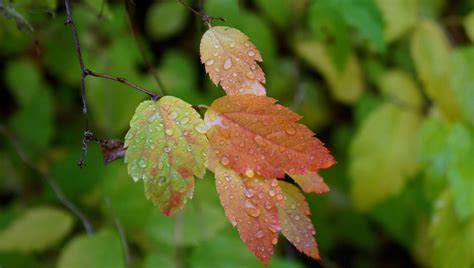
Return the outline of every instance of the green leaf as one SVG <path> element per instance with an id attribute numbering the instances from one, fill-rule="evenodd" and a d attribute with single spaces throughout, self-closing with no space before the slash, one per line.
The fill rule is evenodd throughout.
<path id="1" fill-rule="evenodd" d="M 145 186 L 145 195 L 168 216 L 178 209 L 183 207 L 187 199 L 192 197 L 194 189 L 194 180 L 193 175 L 202 178 L 206 170 L 205 165 L 208 142 L 202 129 L 204 123 L 199 114 L 187 103 L 175 97 L 166 96 L 157 101 L 144 101 L 138 107 L 130 123 L 131 127 L 125 138 L 125 145 L 127 149 L 125 160 L 128 166 L 128 172 L 132 177 L 134 181 L 144 180 Z"/>
<path id="2" fill-rule="evenodd" d="M 411 40 L 411 54 L 414 61 L 416 70 L 423 84 L 426 93 L 435 103 L 446 116 L 451 119 L 456 119 L 459 115 L 459 109 L 454 92 L 449 83 L 449 54 L 451 49 L 448 40 L 440 28 L 435 22 L 429 20 L 425 20 L 418 23 Z"/>
<path id="3" fill-rule="evenodd" d="M 389 101 L 397 104 L 408 110 L 411 110 L 415 112 L 420 110 L 423 104 L 423 100 L 420 91 L 415 82 L 412 78 L 408 73 L 401 70 L 391 70 L 385 72 L 380 79 L 379 83 L 379 87 L 382 92 Z"/>
<path id="4" fill-rule="evenodd" d="M 473 163 L 474 147 L 474 130 L 460 123 L 453 126 L 449 134 L 447 142 L 449 147 L 447 152 L 449 156 L 447 178 L 452 189 L 454 206 L 457 216 L 461 220 L 465 220 L 474 217 L 474 167 Z"/>
<path id="5" fill-rule="evenodd" d="M 351 43 L 349 37 L 349 28 L 339 10 L 340 7 L 337 6 L 334 1 L 328 0 L 322 1 L 314 1 L 309 10 L 309 17 L 308 19 L 310 28 L 316 36 L 324 45 L 324 50 L 328 53 L 336 68 L 336 69 L 340 71 L 344 69 L 348 61 L 351 50 Z"/>
<path id="6" fill-rule="evenodd" d="M 455 94 L 455 98 L 460 105 L 459 107 L 464 119 L 469 122 L 474 126 L 474 78 L 471 71 L 474 70 L 474 46 L 470 46 L 465 48 L 461 48 L 454 51 L 451 56 L 450 73 L 450 81 Z"/>
<path id="7" fill-rule="evenodd" d="M 465 31 L 471 42 L 474 42 L 474 11 L 471 11 L 465 18 L 463 23 L 464 25 Z"/>
<path id="8" fill-rule="evenodd" d="M 181 31 L 184 27 L 189 13 L 182 4 L 177 1 L 165 1 L 163 2 L 157 2 L 151 6 L 146 17 L 146 27 L 148 32 L 153 38 L 158 39 L 164 39 L 169 37 Z"/>
<path id="9" fill-rule="evenodd" d="M 89 236 L 84 234 L 77 236 L 70 241 L 62 251 L 59 257 L 57 268 L 82 268 L 86 267 L 91 268 L 100 268 L 111 267 L 118 268 L 125 267 L 123 260 L 121 244 L 120 240 L 114 231 L 109 230 L 103 230 L 95 234 Z"/>
<path id="10" fill-rule="evenodd" d="M 417 20 L 418 4 L 419 0 L 375 0 L 375 2 L 382 14 L 384 23 L 385 23 L 384 36 L 385 41 L 388 43 L 398 40 L 401 37 L 407 32 L 416 24 Z"/>
<path id="11" fill-rule="evenodd" d="M 338 70 L 325 52 L 323 46 L 320 42 L 311 40 L 303 40 L 301 39 L 296 41 L 295 47 L 296 53 L 306 61 L 307 61 L 310 66 L 323 75 L 331 91 L 332 96 L 336 99 L 347 104 L 353 103 L 359 99 L 365 87 L 362 75 L 362 71 L 358 60 L 356 56 L 351 54 L 349 57 L 348 62 L 342 71 L 338 71 Z"/>
<path id="12" fill-rule="evenodd" d="M 385 52 L 385 44 L 383 34 L 384 25 L 383 24 L 382 17 L 373 0 L 360 0 L 356 1 L 350 0 L 339 0 L 338 10 L 340 11 L 346 23 L 356 29 L 356 30 L 365 41 L 366 39 L 376 52 Z"/>
<path id="13" fill-rule="evenodd" d="M 283 29 L 287 27 L 291 18 L 291 1 L 281 0 L 255 0 L 256 4 L 269 19 L 279 27 Z"/>
<path id="14" fill-rule="evenodd" d="M 417 153 L 417 157 L 424 169 L 424 176 L 425 190 L 428 197 L 432 199 L 439 196 L 439 195 L 446 186 L 446 182 L 445 178 L 448 167 L 449 156 L 447 153 L 447 138 L 449 133 L 450 127 L 447 123 L 436 117 L 432 116 L 423 121 L 418 134 L 417 141 L 418 146 Z"/>
<path id="15" fill-rule="evenodd" d="M 350 164 L 349 171 L 352 181 L 352 188 L 351 192 L 356 208 L 363 210 L 367 210 L 389 197 L 398 194 L 404 187 L 408 179 L 416 173 L 418 167 L 416 159 L 416 136 L 421 120 L 421 115 L 411 110 L 405 110 L 393 104 L 388 103 L 380 106 L 373 110 L 360 127 L 353 140 L 350 149 Z"/>
<path id="16" fill-rule="evenodd" d="M 14 133 L 18 136 L 21 143 L 26 149 L 28 153 L 36 154 L 46 149 L 50 142 L 53 136 L 54 127 L 53 122 L 54 118 L 53 117 L 53 97 L 50 92 L 49 88 L 41 87 L 41 89 L 29 97 L 29 101 L 16 113 L 11 118 L 11 123 Z"/>
<path id="17" fill-rule="evenodd" d="M 156 243 L 162 243 L 174 247 L 177 245 L 186 246 L 197 246 L 201 247 L 203 242 L 219 236 L 219 232 L 229 225 L 216 193 L 215 182 L 211 173 L 207 173 L 205 178 L 196 182 L 196 193 L 194 198 L 178 213 L 183 213 L 179 216 L 167 217 L 161 214 L 154 214 L 145 224 L 144 228 L 146 236 Z M 176 236 L 176 228 L 181 228 L 182 235 L 178 239 Z"/>
<path id="18" fill-rule="evenodd" d="M 3 230 L 0 233 L 0 251 L 15 251 L 27 253 L 34 252 L 41 252 L 57 244 L 67 236 L 73 227 L 73 220 L 70 214 L 60 209 L 49 207 L 39 207 L 28 210 Z"/>
<path id="19" fill-rule="evenodd" d="M 25 59 L 19 59 L 14 61 L 13 61 L 6 65 L 5 78 L 8 87 L 17 100 L 22 106 L 26 106 L 35 95 L 37 91 L 41 91 L 41 85 L 42 83 L 40 74 L 35 64 L 31 60 Z M 28 77 L 28 80 L 23 78 Z"/>
<path id="20" fill-rule="evenodd" d="M 471 251 L 474 247 L 474 216 L 463 221 L 458 218 L 455 212 L 453 201 L 453 194 L 447 189 L 436 203 L 435 211 L 434 211 L 429 229 L 433 243 L 432 242 L 433 251 L 431 255 L 432 261 L 435 266 L 441 268 L 462 267 L 469 268 L 474 264 L 474 256 Z"/>

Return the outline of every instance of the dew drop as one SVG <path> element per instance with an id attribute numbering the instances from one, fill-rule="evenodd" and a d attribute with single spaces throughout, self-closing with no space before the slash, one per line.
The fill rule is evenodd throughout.
<path id="1" fill-rule="evenodd" d="M 272 187 L 276 187 L 278 184 L 278 182 L 275 178 L 273 181 L 272 179 L 271 185 Z"/>
<path id="2" fill-rule="evenodd" d="M 139 167 L 144 168 L 146 168 L 147 164 L 146 160 L 144 159 L 140 159 L 138 163 Z"/>
<path id="3" fill-rule="evenodd" d="M 224 157 L 221 158 L 221 162 L 224 166 L 229 164 L 229 158 L 228 158 L 224 156 Z"/>
<path id="4" fill-rule="evenodd" d="M 246 77 L 251 80 L 255 79 L 255 76 L 253 72 L 249 71 L 247 72 L 246 73 Z"/>
<path id="5" fill-rule="evenodd" d="M 245 175 L 249 178 L 253 178 L 255 174 L 253 170 L 251 169 L 249 169 L 245 171 Z"/>
<path id="6" fill-rule="evenodd" d="M 173 130 L 171 129 L 166 129 L 165 132 L 166 135 L 171 136 L 173 135 Z"/>
<path id="7" fill-rule="evenodd" d="M 296 132 L 296 130 L 289 124 L 285 126 L 285 130 L 287 134 L 292 135 L 294 135 Z"/>
<path id="8" fill-rule="evenodd" d="M 171 120 L 175 120 L 178 116 L 179 115 L 175 112 L 171 112 L 169 115 L 169 117 Z"/>
<path id="9" fill-rule="evenodd" d="M 237 222 L 234 218 L 231 222 L 232 226 L 235 227 L 237 226 Z"/>
<path id="10" fill-rule="evenodd" d="M 187 117 L 185 117 L 181 119 L 180 122 L 183 126 L 184 125 L 188 123 L 189 122 L 189 118 Z"/>
<path id="11" fill-rule="evenodd" d="M 270 189 L 269 194 L 271 197 L 275 196 L 275 191 L 274 190 L 271 190 Z"/>
<path id="12" fill-rule="evenodd" d="M 251 189 L 247 189 L 244 191 L 244 195 L 248 198 L 251 198 L 253 195 L 253 190 Z"/>
<path id="13" fill-rule="evenodd" d="M 269 223 L 268 228 L 271 232 L 276 233 L 280 231 L 281 229 L 282 228 L 278 225 L 274 224 L 270 224 Z"/>
<path id="14" fill-rule="evenodd" d="M 273 245 L 276 245 L 278 241 L 278 239 L 277 238 L 273 238 L 271 242 L 272 242 Z"/>
<path id="15" fill-rule="evenodd" d="M 261 191 L 258 195 L 259 200 L 260 199 L 263 199 L 264 195 Z"/>
<path id="16" fill-rule="evenodd" d="M 278 194 L 276 196 L 277 201 L 278 200 L 283 200 L 284 197 L 282 196 L 284 195 Z"/>
<path id="17" fill-rule="evenodd" d="M 298 221 L 299 219 L 300 221 L 300 217 L 297 215 L 295 215 L 294 219 Z"/>
<path id="18" fill-rule="evenodd" d="M 254 137 L 254 141 L 259 145 L 263 147 L 266 147 L 267 146 L 267 142 L 261 137 L 263 136 L 257 135 Z"/>
<path id="19" fill-rule="evenodd" d="M 247 55 L 251 57 L 255 56 L 256 52 L 255 54 L 255 51 L 251 50 L 249 50 L 247 54 L 249 54 Z"/>
<path id="20" fill-rule="evenodd" d="M 258 229 L 256 233 L 256 237 L 258 238 L 262 238 L 263 236 L 263 231 L 259 229 Z"/>
<path id="21" fill-rule="evenodd" d="M 235 47 L 235 43 L 234 42 L 230 42 L 229 45 L 229 47 L 234 48 Z"/>
<path id="22" fill-rule="evenodd" d="M 224 63 L 223 68 L 226 70 L 230 69 L 232 66 L 232 60 L 229 58 L 227 58 Z"/>
<path id="23" fill-rule="evenodd" d="M 164 148 L 164 152 L 168 153 L 172 150 L 171 149 L 167 144 Z"/>
<path id="24" fill-rule="evenodd" d="M 187 146 L 187 151 L 190 152 L 192 151 L 192 146 L 193 145 L 189 144 Z"/>
<path id="25" fill-rule="evenodd" d="M 205 64 L 209 66 L 213 65 L 215 61 L 212 59 L 210 59 L 206 61 Z"/>
<path id="26" fill-rule="evenodd" d="M 207 126 L 204 124 L 200 124 L 196 126 L 195 129 L 198 132 L 203 134 L 207 132 Z"/>
<path id="27" fill-rule="evenodd" d="M 244 206 L 244 209 L 249 216 L 254 217 L 258 217 L 260 214 L 260 209 L 255 207 L 252 203 L 247 201 Z"/>
<path id="28" fill-rule="evenodd" d="M 241 144 L 240 142 L 238 146 L 241 148 L 243 148 L 245 145 L 243 142 Z"/>

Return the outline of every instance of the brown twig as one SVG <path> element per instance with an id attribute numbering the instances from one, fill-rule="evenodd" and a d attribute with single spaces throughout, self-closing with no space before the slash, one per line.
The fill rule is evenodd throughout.
<path id="1" fill-rule="evenodd" d="M 193 13 L 201 18 L 204 23 L 210 27 L 210 23 L 214 20 L 219 20 L 224 22 L 225 20 L 224 18 L 220 17 L 213 17 L 206 14 L 205 13 L 203 9 L 203 7 L 200 7 L 201 10 L 199 11 L 193 8 L 187 4 L 183 1 L 182 0 L 178 0 L 181 4 Z"/>
<path id="2" fill-rule="evenodd" d="M 75 47 L 76 52 L 80 68 L 81 74 L 81 88 L 82 108 L 82 112 L 84 116 L 85 120 L 85 125 L 83 133 L 81 153 L 78 165 L 82 168 L 85 164 L 85 155 L 87 154 L 88 144 L 93 136 L 92 132 L 89 130 L 88 107 L 87 103 L 86 94 L 85 78 L 90 75 L 93 76 L 107 79 L 119 82 L 146 94 L 152 98 L 156 100 L 160 97 L 159 95 L 136 85 L 123 78 L 104 74 L 100 74 L 92 71 L 86 68 L 83 58 L 77 30 L 73 20 L 71 8 L 69 0 L 65 0 L 66 16 L 66 20 L 65 24 L 70 26 L 73 34 Z"/>
<path id="3" fill-rule="evenodd" d="M 93 227 L 90 221 L 80 209 L 70 200 L 66 197 L 64 193 L 60 187 L 56 182 L 53 176 L 40 168 L 29 158 L 25 152 L 22 147 L 13 135 L 2 125 L 0 125 L 0 133 L 3 134 L 12 145 L 20 159 L 30 168 L 42 176 L 53 191 L 56 196 L 58 200 L 65 208 L 69 209 L 72 213 L 78 217 L 82 224 L 86 232 L 90 235 L 93 233 Z"/>

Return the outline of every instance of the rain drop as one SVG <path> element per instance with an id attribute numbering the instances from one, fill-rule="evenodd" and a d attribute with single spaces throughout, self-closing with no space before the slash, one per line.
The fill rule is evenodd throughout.
<path id="1" fill-rule="evenodd" d="M 245 171 L 245 175 L 249 178 L 253 178 L 255 174 L 253 170 L 251 169 L 249 169 Z"/>
<path id="2" fill-rule="evenodd" d="M 253 190 L 251 189 L 246 189 L 244 193 L 244 194 L 247 198 L 251 198 L 253 195 Z"/>
<path id="3" fill-rule="evenodd" d="M 285 130 L 287 134 L 292 135 L 294 135 L 296 132 L 296 130 L 289 124 L 285 126 Z"/>
<path id="4" fill-rule="evenodd" d="M 249 71 L 247 72 L 246 73 L 246 77 L 251 80 L 255 79 L 255 76 L 253 72 Z"/>
<path id="5" fill-rule="evenodd" d="M 235 47 L 235 43 L 234 42 L 230 42 L 229 45 L 229 47 L 234 48 Z"/>
<path id="6" fill-rule="evenodd" d="M 146 168 L 147 164 L 146 160 L 144 159 L 140 159 L 138 163 L 139 167 L 144 168 Z"/>
<path id="7" fill-rule="evenodd" d="M 164 148 L 164 152 L 168 153 L 172 150 L 171 149 L 167 144 Z"/>
<path id="8" fill-rule="evenodd" d="M 270 190 L 269 193 L 269 195 L 273 197 L 274 195 L 275 197 L 275 191 L 274 190 Z"/>
<path id="9" fill-rule="evenodd" d="M 244 209 L 249 216 L 254 217 L 258 217 L 260 214 L 260 209 L 255 207 L 252 203 L 247 201 L 244 206 Z"/>
<path id="10" fill-rule="evenodd" d="M 267 142 L 261 137 L 263 136 L 257 135 L 254 137 L 254 141 L 259 145 L 263 147 L 266 147 L 267 146 Z"/>
<path id="11" fill-rule="evenodd" d="M 183 118 L 182 118 L 180 122 L 183 126 L 184 125 L 188 123 L 189 122 L 189 118 L 187 117 Z"/>
<path id="12" fill-rule="evenodd" d="M 255 54 L 255 51 L 251 50 L 248 51 L 248 56 L 252 57 L 255 56 L 256 52 Z"/>
<path id="13" fill-rule="evenodd" d="M 226 70 L 230 69 L 232 66 L 232 60 L 229 58 L 227 58 L 224 63 L 223 69 L 224 68 Z"/>
<path id="14" fill-rule="evenodd" d="M 271 242 L 272 242 L 273 245 L 276 245 L 278 241 L 278 239 L 277 238 L 273 238 Z"/>
<path id="15" fill-rule="evenodd" d="M 224 166 L 229 164 L 229 159 L 228 158 L 224 156 L 224 157 L 221 158 L 221 162 Z"/>
<path id="16" fill-rule="evenodd" d="M 263 236 L 263 231 L 259 229 L 258 231 L 257 229 L 256 236 L 258 238 L 262 238 Z"/>
<path id="17" fill-rule="evenodd" d="M 173 130 L 171 129 L 166 129 L 165 131 L 166 135 L 170 136 L 173 135 Z"/>
<path id="18" fill-rule="evenodd" d="M 276 187 L 278 184 L 278 182 L 275 178 L 273 181 L 272 179 L 271 185 L 272 187 Z"/>
<path id="19" fill-rule="evenodd" d="M 171 120 L 175 120 L 178 116 L 179 115 L 175 112 L 171 112 L 169 115 L 169 117 Z"/>
<path id="20" fill-rule="evenodd" d="M 206 61 L 205 64 L 209 66 L 214 64 L 215 61 L 212 59 L 210 59 Z"/>

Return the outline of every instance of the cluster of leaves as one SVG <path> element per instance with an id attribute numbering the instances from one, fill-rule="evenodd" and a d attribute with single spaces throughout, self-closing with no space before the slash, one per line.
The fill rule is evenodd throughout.
<path id="1" fill-rule="evenodd" d="M 331 191 L 324 195 L 307 195 L 306 202 L 293 185 L 277 180 L 282 196 L 285 191 L 288 200 L 301 200 L 308 203 L 314 215 L 305 215 L 306 206 L 299 210 L 318 227 L 319 250 L 323 259 L 342 267 L 378 267 L 391 263 L 398 266 L 472 267 L 473 229 L 472 202 L 472 146 L 474 138 L 472 120 L 472 41 L 474 37 L 474 6 L 470 0 L 366 0 L 362 1 L 336 0 L 202 0 L 207 15 L 226 18 L 226 22 L 213 21 L 213 25 L 233 26 L 248 35 L 265 60 L 258 64 L 265 73 L 265 90 L 283 105 L 302 115 L 301 123 L 318 132 L 318 136 L 329 144 L 338 164 L 319 173 L 331 182 Z M 95 234 L 85 235 L 80 222 L 71 212 L 63 209 L 47 184 L 41 181 L 41 175 L 25 166 L 7 139 L 0 138 L 0 266 L 11 267 L 193 267 L 225 266 L 232 267 L 261 267 L 260 263 L 242 242 L 222 210 L 212 173 L 206 172 L 203 180 L 178 179 L 176 189 L 194 183 L 194 196 L 176 216 L 166 217 L 144 197 L 143 189 L 129 178 L 125 165 L 119 162 L 103 167 L 97 146 L 89 146 L 86 169 L 79 170 L 76 165 L 82 129 L 78 88 L 80 77 L 70 29 L 64 26 L 64 11 L 59 0 L 2 0 L 0 5 L 0 124 L 13 133 L 33 163 L 53 177 L 66 196 L 94 220 Z M 123 77 L 147 89 L 156 87 L 151 74 L 158 74 L 169 94 L 192 104 L 210 104 L 225 92 L 213 85 L 219 75 L 207 80 L 198 60 L 198 46 L 205 26 L 177 1 L 134 1 L 135 27 L 155 70 L 148 70 L 140 57 L 129 28 L 123 1 L 83 0 L 73 2 L 73 15 L 79 32 L 85 62 L 92 70 Z M 147 96 L 114 82 L 90 77 L 87 82 L 91 129 L 100 137 L 123 137 L 136 108 Z M 312 267 L 319 265 L 279 239 L 268 267 L 301 267 L 304 262 Z M 219 166 L 221 177 L 220 192 L 231 188 L 244 174 L 233 169 L 232 158 L 222 154 L 213 161 L 221 166 L 224 155 L 229 182 Z M 328 187 L 321 183 L 307 184 L 304 175 L 291 175 L 304 192 L 326 192 Z M 228 135 L 213 117 L 199 130 L 216 135 Z M 131 265 L 125 260 L 116 223 L 122 226 L 131 256 Z M 278 211 L 281 232 L 287 232 L 284 219 L 296 216 Z M 181 149 L 187 142 L 184 136 L 171 143 Z M 146 191 L 154 202 L 163 202 L 153 191 Z M 237 142 L 235 149 L 247 156 L 249 147 L 241 150 Z M 165 97 L 160 102 L 178 102 L 175 98 Z M 259 138 L 247 137 L 258 148 Z M 262 92 L 258 84 L 246 88 Z M 209 137 L 195 129 L 189 129 L 196 135 Z M 213 116 L 229 110 L 219 107 Z M 210 66 L 224 65 L 224 58 Z M 263 187 L 271 188 L 272 176 Z M 254 81 L 264 82 L 256 72 Z M 195 157 L 180 159 L 194 163 Z M 260 178 L 254 164 L 254 178 Z M 197 113 L 190 109 L 189 120 Z M 203 171 L 188 169 L 195 175 Z M 251 235 L 258 229 L 246 229 Z M 173 127 L 173 136 L 180 132 Z M 230 194 L 224 202 L 231 203 Z M 201 1 L 188 1 L 192 5 Z M 316 173 L 307 176 L 318 178 Z"/>
<path id="2" fill-rule="evenodd" d="M 130 123 L 130 129 L 125 138 L 125 158 L 129 173 L 135 181 L 143 180 L 147 197 L 167 216 L 184 206 L 188 198 L 192 198 L 194 190 L 194 176 L 202 178 L 206 171 L 206 167 L 215 173 L 217 190 L 228 219 L 238 230 L 241 238 L 255 255 L 266 265 L 273 253 L 273 246 L 277 244 L 279 231 L 302 252 L 314 258 L 320 258 L 314 237 L 315 231 L 309 217 L 309 207 L 299 189 L 293 185 L 277 178 L 284 179 L 285 173 L 297 177 L 296 182 L 300 183 L 304 190 L 322 192 L 328 188 L 317 174 L 320 168 L 327 168 L 335 163 L 329 152 L 307 127 L 296 123 L 301 117 L 278 104 L 275 99 L 266 97 L 264 73 L 256 61 L 263 61 L 260 53 L 244 34 L 233 28 L 218 26 L 206 30 L 200 42 L 201 60 L 214 83 L 222 86 L 227 95 L 216 100 L 208 107 L 203 120 L 191 105 L 178 98 L 166 96 L 156 101 L 144 101 L 138 107 Z"/>

